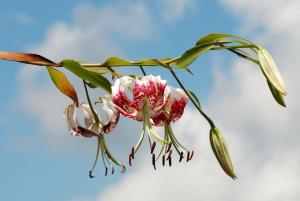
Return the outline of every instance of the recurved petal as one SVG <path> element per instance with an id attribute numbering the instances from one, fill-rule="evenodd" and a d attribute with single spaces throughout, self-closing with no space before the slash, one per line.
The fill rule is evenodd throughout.
<path id="1" fill-rule="evenodd" d="M 104 123 L 103 129 L 104 133 L 108 133 L 117 125 L 119 118 L 120 114 L 116 107 L 114 105 L 112 101 L 112 97 L 110 95 L 106 95 L 100 98 L 100 99 L 102 103 L 102 107 L 105 112 L 106 112 L 107 116 L 107 121 L 108 122 Z"/>
<path id="2" fill-rule="evenodd" d="M 91 110 L 91 109 L 88 104 L 80 104 L 80 108 L 83 110 L 84 116 L 84 123 L 86 128 L 91 128 L 95 123 L 96 122 L 93 114 Z M 97 117 L 100 118 L 100 116 Z"/>
<path id="3" fill-rule="evenodd" d="M 65 108 L 64 117 L 65 119 L 71 135 L 76 136 L 90 137 L 97 136 L 98 134 L 88 128 L 86 128 L 80 125 L 78 121 L 77 116 L 75 111 L 76 107 L 75 103 L 71 103 L 73 104 L 68 105 L 66 109 Z M 80 107 L 78 108 L 83 108 L 80 104 Z M 89 120 L 92 121 L 96 121 L 94 120 Z M 85 111 L 85 109 L 82 110 Z"/>
<path id="4" fill-rule="evenodd" d="M 170 86 L 167 86 L 166 90 L 169 91 L 169 95 L 170 97 L 166 107 L 168 113 L 166 122 L 169 123 L 173 122 L 179 119 L 182 115 L 184 111 L 186 105 L 188 101 L 188 97 L 184 91 L 180 88 L 176 88 L 176 89 Z"/>
<path id="5" fill-rule="evenodd" d="M 112 87 L 112 100 L 114 104 L 120 113 L 125 116 L 129 118 L 137 119 L 137 120 L 141 118 L 138 116 L 138 112 L 134 106 L 134 102 L 128 98 L 125 92 L 133 85 L 134 79 L 128 76 L 124 76 L 123 78 L 117 79 Z"/>

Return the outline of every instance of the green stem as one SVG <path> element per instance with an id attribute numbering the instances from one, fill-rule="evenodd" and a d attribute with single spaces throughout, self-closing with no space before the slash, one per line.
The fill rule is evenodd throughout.
<path id="1" fill-rule="evenodd" d="M 123 65 L 116 65 L 112 66 L 112 65 L 110 66 L 104 65 L 100 63 L 81 63 L 80 65 L 83 67 L 87 68 L 92 67 L 107 67 L 105 68 L 109 67 L 113 68 L 118 67 L 129 67 L 140 66 L 137 64 L 133 64 L 127 65 L 129 64 Z M 168 62 L 164 62 L 163 65 L 151 64 L 145 64 L 142 66 L 153 67 L 161 67 L 169 69 L 169 67 L 167 67 L 169 61 Z M 174 62 L 176 60 L 170 60 L 170 61 Z"/>
<path id="2" fill-rule="evenodd" d="M 146 128 L 145 123 L 143 123 L 143 129 L 137 144 L 135 145 L 134 149 L 134 153 L 136 153 L 140 147 L 142 142 L 143 142 L 144 137 L 145 133 L 145 128 L 146 130 L 145 126 Z"/>
<path id="3" fill-rule="evenodd" d="M 101 140 L 99 136 L 98 135 L 98 140 L 97 149 L 96 156 L 94 161 L 93 166 L 91 170 L 91 172 L 93 172 L 96 166 L 99 156 L 99 154 L 101 146 L 100 147 Z"/>
<path id="4" fill-rule="evenodd" d="M 117 165 L 121 167 L 123 167 L 123 164 L 121 163 L 116 159 L 115 159 L 110 151 L 107 146 L 103 135 L 99 136 L 102 138 L 103 145 L 105 152 L 105 153 L 108 157 L 110 159 Z"/>
<path id="5" fill-rule="evenodd" d="M 189 98 L 192 102 L 193 104 L 203 117 L 207 120 L 211 127 L 211 128 L 215 128 L 216 127 L 214 123 L 208 116 L 198 105 L 193 99 L 190 94 L 179 79 L 176 74 L 171 68 L 170 71 L 173 76 L 177 82 L 184 91 Z"/>
<path id="6" fill-rule="evenodd" d="M 85 91 L 89 106 L 90 106 L 91 110 L 96 121 L 96 123 L 101 123 L 101 122 L 98 116 L 93 108 L 89 95 L 87 87 L 87 84 L 85 80 L 83 80 L 84 86 Z"/>
<path id="7" fill-rule="evenodd" d="M 142 71 L 143 75 L 146 76 L 147 75 L 142 65 L 139 66 L 141 71 Z"/>

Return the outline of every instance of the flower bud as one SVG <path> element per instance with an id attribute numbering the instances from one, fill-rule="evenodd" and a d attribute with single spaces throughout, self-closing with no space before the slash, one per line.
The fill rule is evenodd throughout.
<path id="1" fill-rule="evenodd" d="M 281 93 L 285 95 L 286 95 L 286 92 L 284 82 L 279 71 L 275 62 L 270 53 L 266 50 L 262 48 L 259 48 L 258 52 L 257 52 L 261 69 L 263 72 L 268 82 L 277 90 Z"/>
<path id="2" fill-rule="evenodd" d="M 218 128 L 215 127 L 210 130 L 210 140 L 211 146 L 216 157 L 220 165 L 227 175 L 234 179 L 236 179 L 237 178 L 234 171 L 232 163 L 230 157 L 229 153 L 225 140 L 222 135 Z"/>
<path id="3" fill-rule="evenodd" d="M 273 86 L 269 81 L 267 81 L 269 88 L 273 96 L 277 103 L 284 107 L 286 107 L 285 101 L 284 98 L 284 94 L 283 94 L 275 88 Z"/>

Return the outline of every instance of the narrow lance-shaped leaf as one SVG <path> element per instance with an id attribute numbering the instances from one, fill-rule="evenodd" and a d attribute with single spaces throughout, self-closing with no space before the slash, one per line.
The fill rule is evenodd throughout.
<path id="1" fill-rule="evenodd" d="M 245 41 L 250 42 L 245 39 L 241 37 L 228 34 L 218 33 L 213 33 L 211 34 L 205 35 L 205 36 L 201 38 L 196 42 L 196 46 L 199 45 L 206 43 L 219 42 L 231 42 L 230 38 L 238 39 L 247 42 Z"/>
<path id="2" fill-rule="evenodd" d="M 216 157 L 220 165 L 226 174 L 232 178 L 235 179 L 237 178 L 232 164 L 230 156 L 225 140 L 222 135 L 218 128 L 215 127 L 210 130 L 210 140 L 211 146 Z"/>
<path id="3" fill-rule="evenodd" d="M 70 82 L 69 82 L 67 78 L 63 73 L 58 70 L 51 67 L 47 67 L 47 69 L 52 80 L 58 89 L 64 94 L 72 99 L 77 106 L 79 105 L 77 94 L 74 88 Z"/>
<path id="4" fill-rule="evenodd" d="M 285 95 L 286 93 L 284 82 L 280 74 L 275 62 L 272 57 L 270 53 L 266 50 L 262 48 L 261 47 L 258 51 L 258 56 L 261 68 L 266 78 L 270 83 L 275 88 L 280 92 Z"/>
<path id="5" fill-rule="evenodd" d="M 13 61 L 30 64 L 44 66 L 56 66 L 58 65 L 54 62 L 42 56 L 37 54 L 25 53 L 18 53 L 12 52 L 0 51 L 0 59 L 3 60 Z"/>
<path id="6" fill-rule="evenodd" d="M 205 43 L 200 44 L 186 51 L 177 59 L 173 62 L 171 63 L 174 63 L 174 68 L 178 68 L 178 69 L 187 67 L 192 63 L 200 56 L 212 49 L 216 46 L 222 45 L 227 43 L 231 41 L 225 40 L 227 41 L 216 41 Z"/>
<path id="7" fill-rule="evenodd" d="M 96 86 L 101 88 L 105 90 L 109 93 L 111 93 L 111 84 L 108 80 L 107 78 L 106 78 L 102 75 L 101 74 L 94 71 L 90 71 L 82 67 L 77 61 L 71 60 L 64 60 L 59 64 L 64 67 L 79 77 L 85 80 L 86 80 Z"/>
<path id="8" fill-rule="evenodd" d="M 186 51 L 179 59 L 175 61 L 174 68 L 185 68 L 189 66 L 192 63 L 200 56 L 208 51 L 214 47 L 214 45 L 210 45 L 212 44 L 208 45 L 203 45 L 194 47 Z"/>

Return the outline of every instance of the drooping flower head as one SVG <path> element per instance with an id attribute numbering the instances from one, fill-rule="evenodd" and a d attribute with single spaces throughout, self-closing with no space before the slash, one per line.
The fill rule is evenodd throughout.
<path id="1" fill-rule="evenodd" d="M 99 116 L 96 112 L 94 113 L 89 105 L 85 104 L 79 104 L 78 109 L 81 109 L 83 111 L 84 119 L 84 123 L 80 124 L 76 114 L 76 107 L 75 103 L 68 105 L 65 110 L 64 117 L 68 126 L 71 135 L 75 136 L 90 137 L 98 137 L 98 146 L 96 158 L 92 169 L 90 172 L 90 177 L 93 177 L 92 172 L 95 168 L 99 155 L 100 150 L 103 158 L 103 162 L 105 167 L 105 176 L 108 170 L 107 165 L 110 165 L 110 161 L 121 167 L 123 173 L 125 170 L 125 166 L 121 163 L 116 160 L 111 153 L 108 148 L 105 142 L 104 135 L 110 133 L 113 128 L 117 125 L 120 115 L 118 111 L 112 103 L 111 96 L 107 95 L 103 97 L 101 97 L 97 103 L 102 103 L 102 107 L 106 114 L 107 118 L 106 122 L 104 122 L 100 115 Z M 114 168 L 115 167 L 111 166 L 112 170 L 112 174 L 114 172 Z"/>
<path id="2" fill-rule="evenodd" d="M 171 122 L 174 122 L 180 118 L 189 99 L 182 89 L 176 89 L 167 85 L 167 81 L 162 79 L 158 76 L 148 75 L 150 76 L 137 77 L 135 78 L 127 76 L 122 77 L 116 80 L 114 85 L 112 87 L 112 100 L 119 112 L 126 117 L 139 121 L 143 121 L 143 130 L 139 141 L 132 149 L 129 159 L 129 163 L 131 164 L 131 160 L 134 159 L 134 155 L 143 141 L 145 132 L 147 131 L 150 144 L 154 168 L 156 159 L 157 160 L 164 150 L 168 157 L 163 156 L 163 160 L 169 160 L 169 164 L 171 165 L 171 155 L 172 151 L 171 147 L 174 146 L 176 150 L 180 155 L 180 161 L 182 160 L 183 156 L 181 149 L 187 150 L 181 145 L 175 137 L 170 126 Z M 158 142 L 162 144 L 162 150 L 157 157 L 153 153 L 156 145 L 156 141 L 152 142 L 152 135 Z M 160 137 L 153 128 L 153 126 L 165 126 L 165 132 L 164 139 Z"/>

